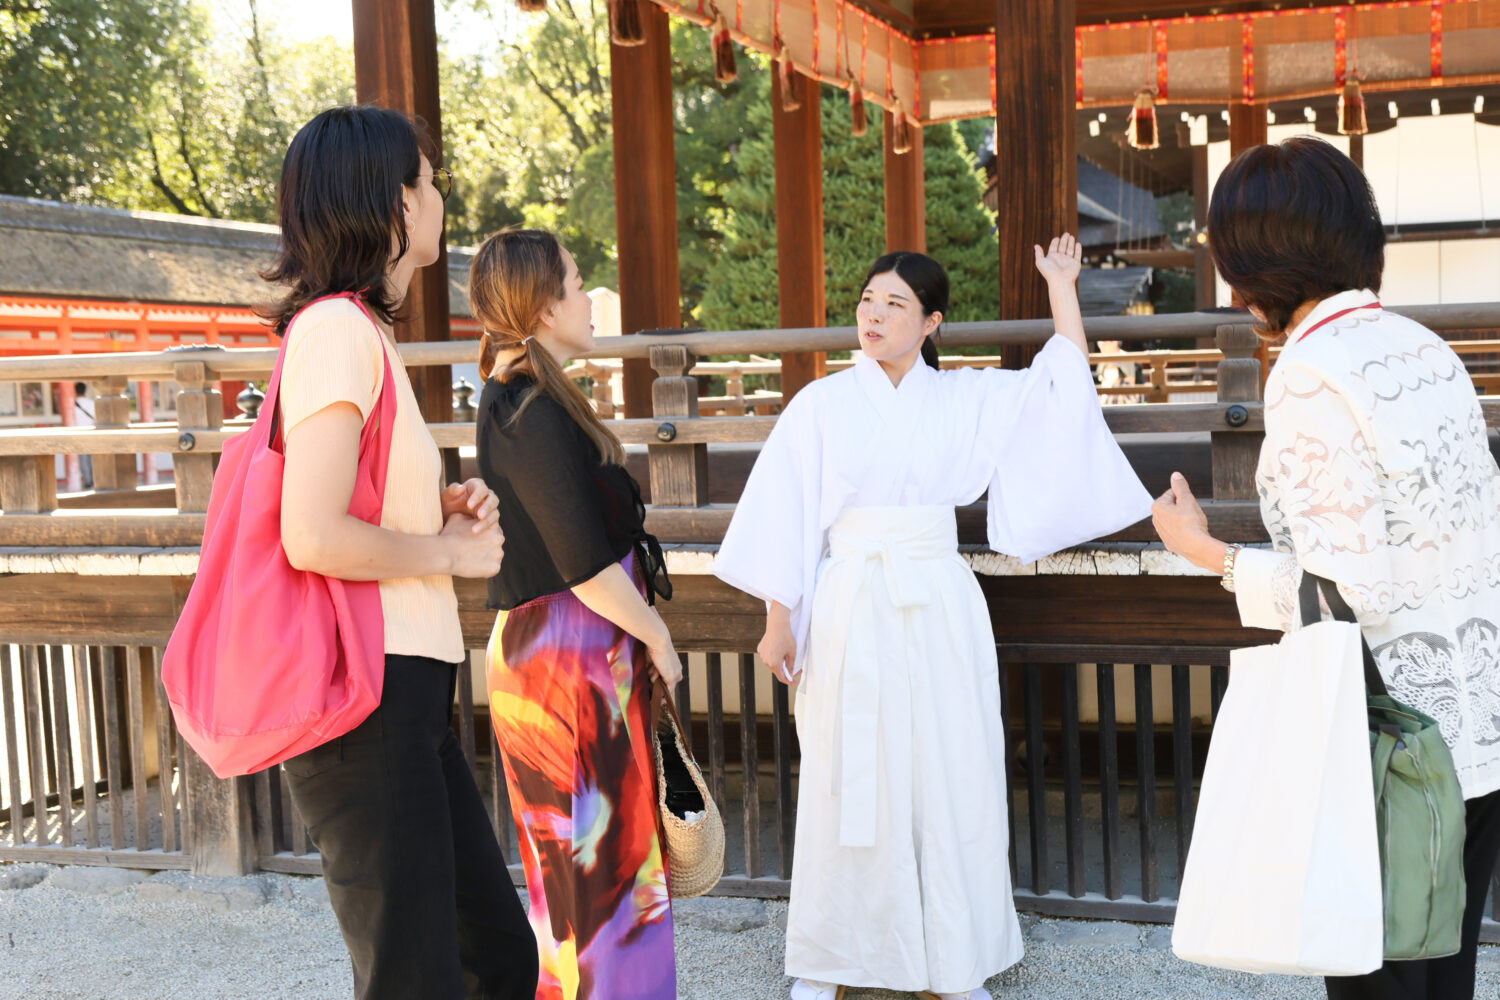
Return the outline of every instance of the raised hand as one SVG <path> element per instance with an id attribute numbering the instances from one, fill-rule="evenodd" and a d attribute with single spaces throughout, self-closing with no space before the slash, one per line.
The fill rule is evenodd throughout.
<path id="1" fill-rule="evenodd" d="M 1050 285 L 1060 282 L 1070 284 L 1076 282 L 1081 269 L 1083 247 L 1070 234 L 1066 233 L 1061 236 L 1054 238 L 1045 252 L 1040 245 L 1034 245 L 1035 263 L 1038 270 Z"/>

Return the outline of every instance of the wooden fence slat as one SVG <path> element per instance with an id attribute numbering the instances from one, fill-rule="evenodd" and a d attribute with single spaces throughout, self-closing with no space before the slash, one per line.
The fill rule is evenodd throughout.
<path id="1" fill-rule="evenodd" d="M 1141 899 L 1153 903 L 1158 897 L 1158 864 L 1156 838 L 1156 817 L 1153 706 L 1151 664 L 1136 664 L 1134 673 L 1136 714 L 1135 719 L 1137 762 L 1138 823 L 1141 859 Z"/>
<path id="2" fill-rule="evenodd" d="M 30 791 L 34 814 L 37 845 L 45 847 L 50 843 L 47 822 L 46 739 L 43 730 L 40 649 L 33 645 L 22 646 L 24 671 L 21 679 L 25 704 L 24 729 L 26 736 L 31 785 Z"/>
<path id="3" fill-rule="evenodd" d="M 479 782 L 477 756 L 472 671 L 472 663 L 467 656 L 457 667 L 456 685 L 457 689 L 457 706 L 459 739 L 462 750 L 476 784 Z"/>
<path id="4" fill-rule="evenodd" d="M 1174 776 L 1174 812 L 1179 886 L 1184 872 L 1191 837 L 1194 802 L 1190 667 L 1185 665 L 1172 665 L 1172 681 L 1173 768 Z"/>
<path id="5" fill-rule="evenodd" d="M 273 807 L 273 792 L 270 775 L 278 769 L 274 766 L 256 773 L 252 778 L 255 794 L 255 814 L 254 819 L 258 854 L 262 860 L 274 856 L 277 852 L 276 825 Z"/>
<path id="6" fill-rule="evenodd" d="M 1027 662 L 1024 666 L 1024 702 L 1027 757 L 1026 766 L 1028 793 L 1028 814 L 1030 833 L 1031 875 L 1032 891 L 1039 895 L 1046 895 L 1050 890 L 1050 874 L 1046 831 L 1047 820 L 1045 792 L 1045 745 L 1044 741 L 1041 682 L 1041 664 Z"/>
<path id="7" fill-rule="evenodd" d="M 160 812 L 162 825 L 162 851 L 173 852 L 178 851 L 177 830 L 177 787 L 174 755 L 172 751 L 172 738 L 173 722 L 170 707 L 161 678 L 160 669 L 153 671 L 152 690 L 155 701 L 155 715 L 158 761 L 158 781 Z M 159 653 L 155 662 L 160 663 Z"/>
<path id="8" fill-rule="evenodd" d="M 284 797 L 284 805 L 289 821 L 292 854 L 299 857 L 307 855 L 309 844 L 306 827 L 300 816 L 290 795 L 289 784 L 283 779 L 281 783 Z"/>
<path id="9" fill-rule="evenodd" d="M 1116 719 L 1115 664 L 1100 663 L 1096 665 L 1100 758 L 1101 823 L 1104 842 L 1103 846 L 1105 893 L 1106 899 L 1117 900 L 1123 896 L 1123 867 L 1122 862 L 1119 799 L 1119 767 Z"/>
<path id="10" fill-rule="evenodd" d="M 107 802 L 109 810 L 109 846 L 115 850 L 123 849 L 125 823 L 123 801 L 124 783 L 123 774 L 122 735 L 119 730 L 119 664 L 122 657 L 119 647 L 105 647 L 101 672 L 102 680 L 103 750 L 106 763 L 107 789 Z"/>
<path id="11" fill-rule="evenodd" d="M 57 785 L 59 796 L 59 839 L 62 847 L 73 847 L 75 842 L 73 818 L 73 793 L 75 788 L 72 764 L 72 738 L 67 693 L 67 674 L 62 646 L 54 646 L 50 648 L 51 690 L 53 701 L 52 721 L 54 729 L 53 744 L 56 757 Z"/>
<path id="12" fill-rule="evenodd" d="M 793 728 L 790 710 L 790 689 L 787 685 L 773 679 L 771 683 L 773 694 L 773 737 L 775 764 L 775 792 L 777 823 L 778 874 L 781 879 L 790 879 L 792 870 L 795 817 L 791 767 Z"/>
<path id="13" fill-rule="evenodd" d="M 177 825 L 180 851 L 185 854 L 192 855 L 194 850 L 194 831 L 192 817 L 187 808 L 187 783 L 185 759 L 186 743 L 173 723 L 169 728 L 173 759 L 176 766 L 176 784 L 174 796 L 174 808 L 179 821 Z M 165 703 L 166 698 L 163 690 L 162 699 Z"/>
<path id="14" fill-rule="evenodd" d="M 491 778 L 494 824 L 497 837 L 509 862 L 516 863 L 519 844 L 519 833 L 515 827 L 511 809 L 503 757 L 493 725 L 490 725 L 491 752 L 494 765 Z"/>
<path id="15" fill-rule="evenodd" d="M 17 727 L 12 720 L 24 720 L 24 708 L 16 703 L 13 670 L 12 646 L 7 643 L 0 643 L 0 698 L 4 698 L 0 710 L 0 717 L 6 721 L 4 731 L 7 771 L 7 790 L 9 806 L 12 844 L 18 848 L 24 844 L 24 813 Z"/>
<path id="16" fill-rule="evenodd" d="M 143 659 L 140 647 L 130 646 L 126 653 L 126 680 L 129 726 L 129 752 L 131 763 L 131 778 L 134 819 L 134 843 L 137 850 L 150 849 L 149 791 L 145 753 L 144 702 L 141 679 L 142 667 L 152 665 Z"/>
<path id="17" fill-rule="evenodd" d="M 1223 698 L 1227 690 L 1229 679 L 1229 670 L 1227 666 L 1216 665 L 1210 668 L 1211 716 L 1211 720 L 1216 721 Z"/>
<path id="18" fill-rule="evenodd" d="M 77 719 L 80 741 L 80 770 L 85 829 L 85 845 L 93 850 L 100 847 L 100 838 L 97 803 L 97 781 L 95 735 L 95 717 L 93 705 L 94 677 L 93 658 L 94 650 L 88 646 L 73 646 L 74 680 Z"/>
<path id="19" fill-rule="evenodd" d="M 1005 743 L 1004 774 L 1006 790 L 1005 796 L 1008 836 L 1008 850 L 1012 885 L 1018 884 L 1018 866 L 1017 827 L 1015 813 L 1015 793 L 1013 782 L 1016 771 L 1014 756 L 1015 732 L 1012 719 L 1010 690 L 1008 680 L 1008 661 L 1002 657 L 998 664 L 1002 722 Z"/>
<path id="20" fill-rule="evenodd" d="M 744 812 L 745 850 L 745 875 L 750 878 L 759 878 L 763 872 L 760 845 L 760 818 L 758 776 L 758 746 L 757 733 L 755 655 L 746 653 L 739 656 L 740 689 L 740 721 L 742 776 L 742 797 Z"/>
<path id="21" fill-rule="evenodd" d="M 1065 831 L 1066 846 L 1068 894 L 1077 899 L 1085 894 L 1085 871 L 1078 677 L 1078 666 L 1064 663 L 1059 667 L 1062 692 L 1061 742 L 1064 777 Z"/>
<path id="22" fill-rule="evenodd" d="M 706 685 L 708 718 L 709 786 L 722 815 L 727 817 L 728 809 L 724 730 L 724 708 L 721 653 L 707 653 L 706 658 Z"/>

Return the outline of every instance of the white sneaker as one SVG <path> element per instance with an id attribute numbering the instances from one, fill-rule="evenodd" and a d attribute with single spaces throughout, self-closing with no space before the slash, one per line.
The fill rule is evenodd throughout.
<path id="1" fill-rule="evenodd" d="M 923 991 L 918 994 L 924 1000 L 993 1000 L 992 996 L 981 986 L 967 992 L 959 993 L 937 993 L 929 991 Z"/>
<path id="2" fill-rule="evenodd" d="M 845 990 L 845 986 L 800 978 L 795 980 L 790 990 L 790 1000 L 842 1000 Z"/>

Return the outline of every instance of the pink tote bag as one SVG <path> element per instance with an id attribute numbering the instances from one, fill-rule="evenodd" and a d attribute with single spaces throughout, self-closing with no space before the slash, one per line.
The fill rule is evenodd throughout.
<path id="1" fill-rule="evenodd" d="M 281 545 L 280 526 L 284 460 L 279 432 L 278 397 L 286 346 L 295 332 L 295 316 L 276 362 L 263 405 L 251 429 L 226 443 L 214 478 L 197 575 L 162 659 L 162 679 L 179 732 L 220 778 L 260 771 L 337 737 L 359 725 L 380 703 L 384 670 L 383 616 L 378 583 L 345 581 L 292 568 Z M 390 362 L 383 349 L 384 376 L 378 401 L 361 434 L 357 475 L 348 513 L 375 525 L 380 521 L 396 406 Z M 370 336 L 382 336 L 372 317 Z M 353 300 L 370 315 L 356 295 L 342 295 Z"/>

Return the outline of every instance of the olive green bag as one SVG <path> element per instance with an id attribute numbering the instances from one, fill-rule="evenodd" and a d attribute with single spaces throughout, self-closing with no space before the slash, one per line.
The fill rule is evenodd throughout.
<path id="1" fill-rule="evenodd" d="M 1466 897 L 1463 858 L 1465 834 L 1465 805 L 1452 758 L 1435 720 L 1390 697 L 1367 642 L 1363 642 L 1367 704 L 1384 905 L 1384 958 L 1396 961 L 1444 957 L 1458 952 Z M 1354 622 L 1356 617 L 1333 584 L 1305 572 L 1300 596 L 1304 625 L 1321 619 L 1316 592 L 1321 588 L 1327 606 L 1337 620 Z"/>

